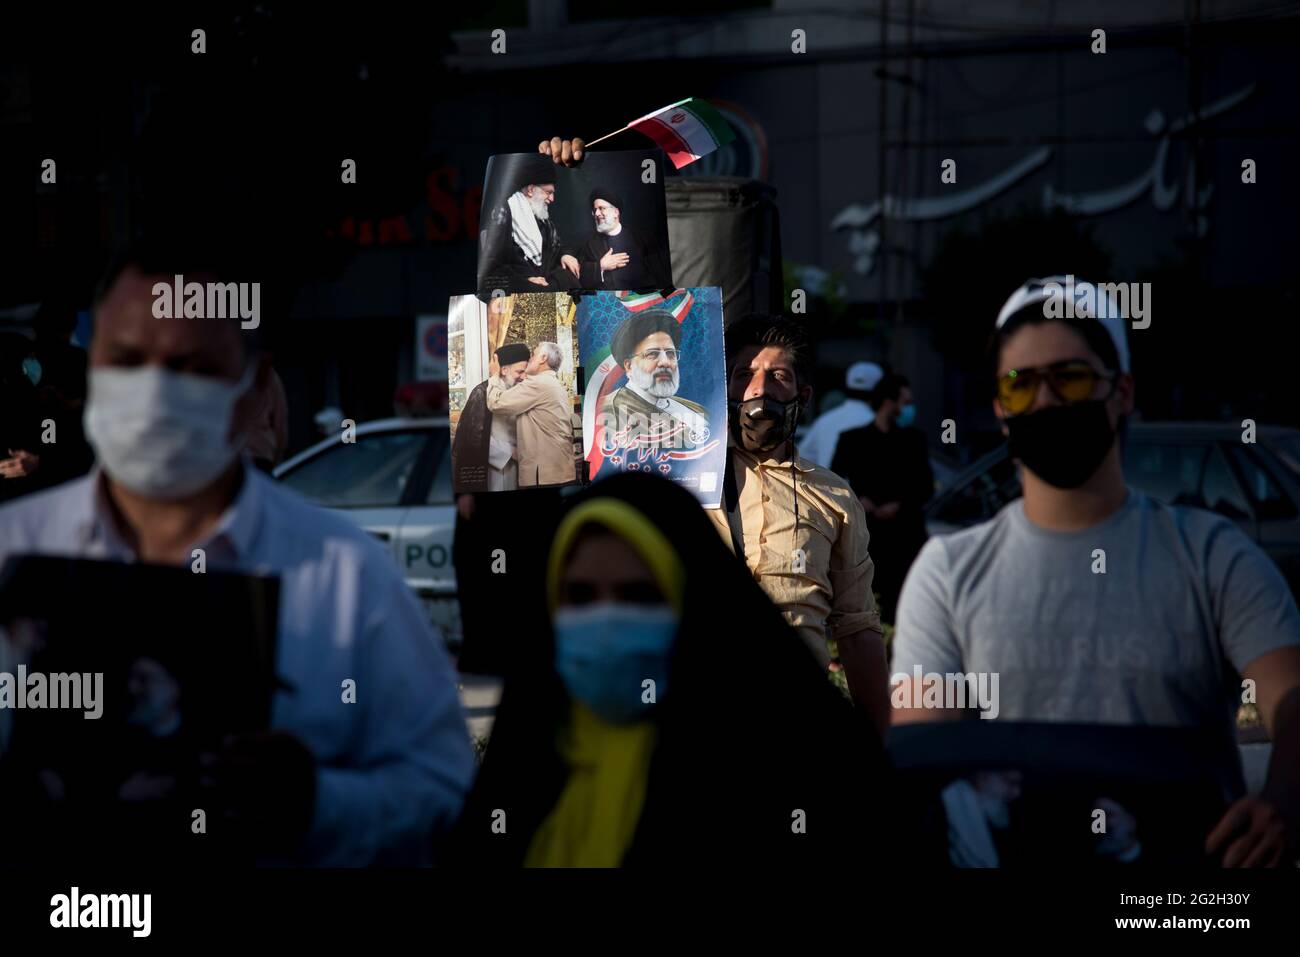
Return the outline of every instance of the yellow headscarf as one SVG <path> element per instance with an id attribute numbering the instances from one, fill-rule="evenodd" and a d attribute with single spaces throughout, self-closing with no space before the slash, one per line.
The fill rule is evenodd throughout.
<path id="1" fill-rule="evenodd" d="M 569 769 L 569 777 L 554 808 L 536 832 L 524 860 L 527 867 L 619 867 L 631 843 L 643 809 L 650 762 L 655 744 L 655 726 L 648 720 L 626 725 L 607 723 L 579 702 L 572 702 L 567 726 L 560 736 L 560 754 Z M 685 570 L 667 537 L 634 506 L 614 498 L 597 498 L 579 505 L 562 520 L 555 537 L 548 565 L 548 598 L 551 611 L 558 605 L 560 572 L 579 533 L 586 525 L 602 525 L 629 544 L 649 566 L 670 605 L 680 613 L 684 598 Z"/>
<path id="2" fill-rule="evenodd" d="M 579 533 L 588 525 L 600 525 L 615 533 L 637 552 L 650 568 L 671 606 L 680 613 L 684 594 L 685 572 L 675 550 L 666 536 L 644 515 L 627 502 L 612 498 L 596 498 L 583 503 L 567 514 L 557 528 L 548 563 L 547 591 L 551 612 L 558 606 L 560 576 L 564 563 Z"/>

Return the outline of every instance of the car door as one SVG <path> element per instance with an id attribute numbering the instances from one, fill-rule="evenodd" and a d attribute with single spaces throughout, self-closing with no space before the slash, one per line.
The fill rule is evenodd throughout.
<path id="1" fill-rule="evenodd" d="M 358 434 L 354 443 L 338 441 L 281 475 L 280 480 L 316 504 L 339 511 L 378 539 L 393 560 L 399 561 L 398 542 L 405 515 L 408 484 L 431 436 L 428 428 L 395 428 Z"/>
<path id="2" fill-rule="evenodd" d="M 1233 521 L 1252 541 L 1258 537 L 1255 514 L 1219 444 L 1210 437 L 1190 436 L 1168 436 L 1132 437 L 1126 448 L 1123 460 L 1125 479 L 1129 485 L 1166 504 L 1200 508 L 1213 511 Z"/>
<path id="3" fill-rule="evenodd" d="M 926 508 L 926 522 L 929 535 L 947 534 L 990 519 L 1009 503 L 1022 494 L 1020 478 L 1016 462 L 1008 457 L 1006 446 L 1003 445 L 982 457 L 953 479 L 947 487 L 938 493 Z"/>
<path id="4" fill-rule="evenodd" d="M 403 523 L 397 543 L 397 559 L 404 575 L 413 588 L 445 594 L 455 594 L 455 580 L 451 554 L 455 522 L 455 498 L 451 485 L 450 444 L 447 429 L 431 429 L 427 459 L 408 503 L 410 507 L 403 517 Z"/>
<path id="5" fill-rule="evenodd" d="M 456 515 L 454 494 L 451 481 L 450 438 L 448 428 L 442 426 L 430 430 L 430 441 L 408 497 L 409 507 L 404 514 L 395 553 L 405 579 L 425 607 L 431 621 L 440 626 L 452 647 L 458 646 L 460 635 L 459 607 L 456 600 L 456 583 L 452 554 Z"/>
<path id="6" fill-rule="evenodd" d="M 1300 596 L 1300 484 L 1295 481 L 1288 467 L 1268 449 L 1236 443 L 1225 443 L 1225 450 L 1258 517 L 1256 538 L 1260 546 L 1280 568 L 1296 594 Z"/>

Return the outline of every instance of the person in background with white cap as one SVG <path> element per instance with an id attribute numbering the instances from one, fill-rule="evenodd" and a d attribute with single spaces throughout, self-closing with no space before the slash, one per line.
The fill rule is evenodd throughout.
<path id="1" fill-rule="evenodd" d="M 1300 836 L 1300 613 L 1283 577 L 1266 555 L 1228 520 L 1209 511 L 1164 505 L 1125 485 L 1120 463 L 1124 421 L 1135 405 L 1124 319 L 1098 288 L 1068 280 L 1032 280 L 1010 297 L 998 318 L 992 348 L 998 382 L 994 409 L 1022 471 L 1023 499 L 1010 502 L 992 520 L 951 535 L 932 537 L 918 556 L 903 586 L 893 647 L 892 720 L 901 723 L 970 716 L 965 711 L 905 706 L 925 700 L 906 674 L 988 673 L 1000 676 L 997 719 L 1022 722 L 1064 722 L 1186 727 L 1222 732 L 1225 749 L 1236 747 L 1235 716 L 1248 683 L 1274 746 L 1267 781 L 1259 796 L 1245 796 L 1241 780 L 1227 784 L 1234 801 L 1205 839 L 1204 851 L 1226 866 L 1271 866 L 1295 860 Z"/>
<path id="2" fill-rule="evenodd" d="M 870 402 L 871 393 L 883 376 L 883 370 L 878 364 L 863 361 L 852 364 L 845 374 L 846 399 L 842 403 L 823 413 L 809 426 L 807 433 L 799 443 L 799 453 L 805 459 L 826 468 L 830 468 L 836 452 L 840 435 L 847 430 L 865 426 L 873 420 L 875 414 Z"/>

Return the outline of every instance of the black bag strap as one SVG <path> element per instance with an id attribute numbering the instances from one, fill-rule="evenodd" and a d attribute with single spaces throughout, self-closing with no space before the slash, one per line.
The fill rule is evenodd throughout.
<path id="1" fill-rule="evenodd" d="M 737 521 L 744 522 L 739 512 L 738 488 L 735 476 L 732 451 L 728 448 L 725 462 L 723 490 L 723 506 L 726 510 L 728 518 L 728 526 L 730 531 L 735 554 L 744 562 L 744 555 L 743 536 L 737 534 Z"/>

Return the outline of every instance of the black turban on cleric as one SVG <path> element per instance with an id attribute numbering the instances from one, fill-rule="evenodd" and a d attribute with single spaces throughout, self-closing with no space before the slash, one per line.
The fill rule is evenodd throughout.
<path id="1" fill-rule="evenodd" d="M 597 200 L 602 200 L 619 209 L 621 214 L 623 207 L 623 203 L 619 194 L 612 189 L 602 186 L 593 189 L 589 195 L 588 204 L 588 208 L 592 208 Z"/>
<path id="2" fill-rule="evenodd" d="M 635 314 L 620 325 L 611 342 L 611 352 L 617 362 L 623 363 L 631 357 L 637 345 L 647 337 L 658 332 L 666 332 L 671 336 L 675 347 L 680 346 L 681 334 L 680 324 L 672 314 L 663 310 L 649 310 Z"/>
<path id="3" fill-rule="evenodd" d="M 531 357 L 531 350 L 526 343 L 510 343 L 499 347 L 496 351 L 496 355 L 499 365 L 505 366 L 524 361 L 529 361 Z"/>
<path id="4" fill-rule="evenodd" d="M 518 157 L 512 165 L 512 193 L 519 191 L 530 185 L 554 184 L 557 178 L 554 162 L 547 156 L 540 154 L 525 154 Z"/>

